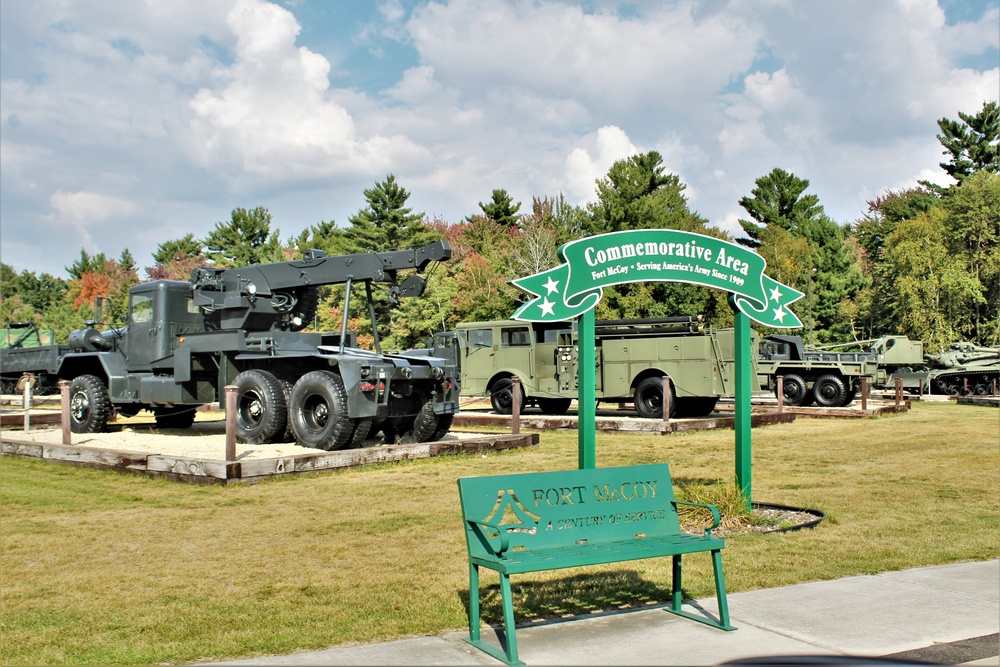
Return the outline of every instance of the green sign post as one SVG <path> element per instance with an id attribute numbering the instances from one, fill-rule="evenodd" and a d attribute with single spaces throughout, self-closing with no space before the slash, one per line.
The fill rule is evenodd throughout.
<path id="1" fill-rule="evenodd" d="M 557 250 L 563 263 L 549 270 L 512 281 L 517 286 L 533 296 L 514 313 L 513 318 L 524 321 L 560 321 L 579 318 L 579 468 L 596 468 L 595 326 L 593 309 L 603 296 L 603 287 L 628 283 L 657 281 L 682 282 L 726 290 L 734 313 L 736 384 L 736 476 L 743 495 L 749 505 L 752 491 L 751 454 L 751 405 L 752 381 L 750 319 L 770 327 L 789 328 L 802 327 L 801 321 L 787 307 L 804 294 L 765 275 L 766 262 L 761 256 L 740 245 L 709 236 L 676 230 L 654 229 L 617 232 L 590 237 L 565 244 Z"/>

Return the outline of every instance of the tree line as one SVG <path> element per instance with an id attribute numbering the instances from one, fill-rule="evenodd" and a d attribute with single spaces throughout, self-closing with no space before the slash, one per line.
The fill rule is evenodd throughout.
<path id="1" fill-rule="evenodd" d="M 748 217 L 739 221 L 745 236 L 734 239 L 690 209 L 680 177 L 666 172 L 661 154 L 653 151 L 618 160 L 596 184 L 597 199 L 584 207 L 567 204 L 561 196 L 534 198 L 527 211 L 503 189 L 494 189 L 490 200 L 479 204 L 479 211 L 458 222 L 429 218 L 407 206 L 410 193 L 391 174 L 363 193 L 367 204 L 343 225 L 323 220 L 283 242 L 267 208 L 236 209 L 201 240 L 191 234 L 159 244 L 151 266 L 143 268 L 146 280 L 187 280 L 193 269 L 205 266 L 230 267 L 295 259 L 312 247 L 333 255 L 418 247 L 439 238 L 450 241 L 454 259 L 432 269 L 426 294 L 389 310 L 385 290 L 373 293 L 385 348 L 421 347 L 429 335 L 460 322 L 508 318 L 526 296 L 508 282 L 557 265 L 556 249 L 563 243 L 592 235 L 625 230 L 670 228 L 734 240 L 764 256 L 769 275 L 807 295 L 793 306 L 803 322 L 806 339 L 817 344 L 874 338 L 883 334 L 903 334 L 923 342 L 931 353 L 959 339 L 996 347 L 1000 342 L 1000 105 L 991 100 L 977 114 L 959 113 L 959 119 L 938 120 L 946 161 L 939 166 L 956 181 L 946 188 L 929 182 L 878 196 L 856 220 L 842 225 L 829 217 L 806 179 L 778 167 L 757 179 L 750 193 L 738 200 Z M 108 297 L 104 318 L 111 325 L 124 322 L 129 288 L 140 282 L 139 266 L 126 248 L 118 258 L 81 251 L 79 259 L 66 268 L 68 279 L 0 266 L 0 322 L 29 321 L 54 330 L 60 341 L 93 316 L 94 296 Z M 732 315 L 723 292 L 681 283 L 643 283 L 608 287 L 595 315 L 600 320 L 701 314 L 712 326 L 731 326 Z M 338 330 L 344 298 L 343 287 L 325 287 L 313 329 Z M 350 317 L 362 343 L 372 340 L 364 295 L 352 295 Z"/>

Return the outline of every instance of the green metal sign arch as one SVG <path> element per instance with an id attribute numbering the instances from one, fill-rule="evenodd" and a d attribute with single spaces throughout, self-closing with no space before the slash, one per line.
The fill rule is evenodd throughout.
<path id="1" fill-rule="evenodd" d="M 801 321 L 788 307 L 804 294 L 765 275 L 766 262 L 760 255 L 740 245 L 710 236 L 670 229 L 649 229 L 608 233 L 577 240 L 561 246 L 557 251 L 563 263 L 549 270 L 511 281 L 533 296 L 513 314 L 513 319 L 538 322 L 579 319 L 579 468 L 596 468 L 595 334 L 593 310 L 603 297 L 603 287 L 621 284 L 647 282 L 681 282 L 724 290 L 729 293 L 729 303 L 734 312 L 736 379 L 736 477 L 748 506 L 752 495 L 750 398 L 752 392 L 750 319 L 769 327 L 794 328 L 803 326 Z"/>

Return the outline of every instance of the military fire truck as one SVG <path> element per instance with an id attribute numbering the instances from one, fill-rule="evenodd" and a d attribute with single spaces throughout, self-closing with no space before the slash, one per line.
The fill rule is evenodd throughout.
<path id="1" fill-rule="evenodd" d="M 659 419 L 663 417 L 664 376 L 668 376 L 671 416 L 703 416 L 712 412 L 719 397 L 735 395 L 734 329 L 713 329 L 702 324 L 698 316 L 683 316 L 666 318 L 625 320 L 599 320 L 595 322 L 596 346 L 596 397 L 601 401 L 632 402 L 641 417 Z M 536 323 L 506 320 L 458 324 L 455 331 L 435 334 L 434 354 L 456 360 L 461 370 L 461 396 L 489 396 L 493 409 L 500 414 L 511 414 L 513 399 L 513 376 L 520 378 L 522 406 L 537 406 L 544 414 L 564 414 L 578 394 L 578 349 L 574 322 Z"/>

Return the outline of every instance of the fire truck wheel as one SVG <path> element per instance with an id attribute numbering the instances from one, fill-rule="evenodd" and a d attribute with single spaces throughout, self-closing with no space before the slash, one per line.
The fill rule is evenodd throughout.
<path id="1" fill-rule="evenodd" d="M 70 414 L 71 418 L 71 431 L 77 433 L 92 433 L 103 432 L 107 430 L 107 424 L 111 411 L 109 393 L 103 382 L 97 377 L 93 375 L 81 375 L 72 380 L 69 389 Z"/>
<path id="2" fill-rule="evenodd" d="M 494 383 L 490 391 L 490 398 L 492 407 L 497 414 L 510 415 L 513 411 L 513 381 L 509 378 L 501 378 Z M 522 410 L 525 405 L 525 397 L 522 385 L 521 392 L 521 404 Z"/>
<path id="3" fill-rule="evenodd" d="M 664 394 L 662 377 L 654 376 L 640 381 L 635 390 L 633 399 L 636 410 L 642 418 L 653 419 L 663 419 L 663 406 Z M 667 390 L 670 394 L 670 417 L 676 415 L 676 402 L 674 398 L 672 389 L 668 386 Z"/>
<path id="4" fill-rule="evenodd" d="M 293 386 L 290 407 L 292 427 L 298 442 L 305 446 L 331 451 L 341 449 L 349 442 L 355 425 L 348 415 L 348 397 L 341 377 L 329 371 L 312 371 L 302 376 Z"/>

